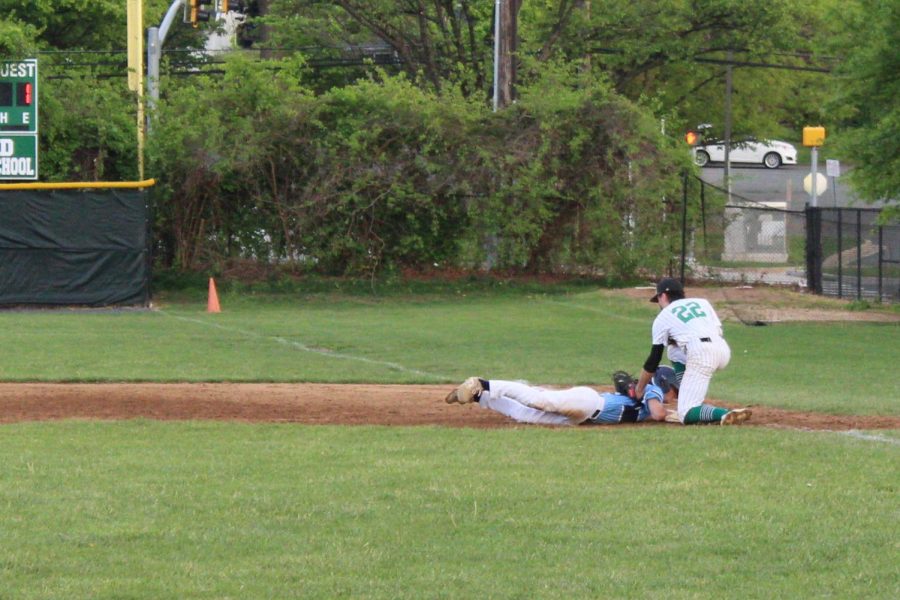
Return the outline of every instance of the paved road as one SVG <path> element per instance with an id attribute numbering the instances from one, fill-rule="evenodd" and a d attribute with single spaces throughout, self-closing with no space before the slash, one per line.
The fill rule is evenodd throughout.
<path id="1" fill-rule="evenodd" d="M 784 166 L 778 169 L 768 169 L 762 166 L 756 167 L 732 167 L 732 193 L 756 202 L 785 201 L 789 210 L 803 210 L 812 197 L 803 190 L 803 178 L 810 173 L 810 165 L 801 166 Z M 858 198 L 846 180 L 846 170 L 842 165 L 843 176 L 835 179 L 827 178 L 827 190 L 818 193 L 818 206 L 823 207 L 839 206 L 843 207 L 866 208 L 878 206 L 865 203 Z M 717 165 L 701 169 L 701 178 L 707 182 L 723 188 L 723 166 Z M 820 172 L 824 173 L 824 162 L 820 166 Z"/>

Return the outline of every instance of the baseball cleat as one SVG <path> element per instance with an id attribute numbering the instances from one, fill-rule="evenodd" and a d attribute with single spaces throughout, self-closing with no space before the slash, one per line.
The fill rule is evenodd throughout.
<path id="1" fill-rule="evenodd" d="M 720 424 L 723 425 L 738 425 L 750 419 L 752 412 L 749 408 L 741 408 L 739 409 L 735 409 L 730 411 L 722 417 Z"/>
<path id="2" fill-rule="evenodd" d="M 470 377 L 447 395 L 445 399 L 446 403 L 450 404 L 454 403 L 465 404 L 475 401 L 479 398 L 483 390 L 480 380 L 476 377 Z"/>

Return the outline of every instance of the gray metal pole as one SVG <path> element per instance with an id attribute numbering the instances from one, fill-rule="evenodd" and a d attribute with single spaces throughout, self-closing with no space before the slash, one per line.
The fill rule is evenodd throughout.
<path id="1" fill-rule="evenodd" d="M 862 252 L 861 219 L 862 210 L 858 209 L 856 211 L 856 236 L 857 240 L 856 253 L 857 262 L 856 266 L 857 270 L 857 279 L 856 283 L 857 287 L 857 300 L 862 300 L 862 258 L 861 256 Z"/>
<path id="2" fill-rule="evenodd" d="M 733 81 L 733 51 L 729 50 L 727 56 L 728 64 L 726 68 L 725 112 L 724 132 L 724 181 L 727 192 L 727 200 L 730 205 L 731 201 L 731 170 L 730 155 L 732 131 L 732 103 Z"/>
<path id="3" fill-rule="evenodd" d="M 680 277 L 680 280 L 683 286 L 685 282 L 686 246 L 687 242 L 687 213 L 688 191 L 688 176 L 685 171 L 682 175 L 683 198 L 682 215 L 682 227 Z"/>
<path id="4" fill-rule="evenodd" d="M 842 267 L 843 259 L 843 225 L 842 221 L 843 209 L 839 208 L 837 209 L 837 234 L 838 282 L 838 297 L 843 298 L 843 271 Z"/>
<path id="5" fill-rule="evenodd" d="M 812 180 L 811 185 L 812 192 L 811 197 L 811 205 L 816 208 L 817 204 L 817 174 L 818 152 L 818 146 L 812 146 L 811 151 L 811 176 Z"/>
<path id="6" fill-rule="evenodd" d="M 159 29 L 156 27 L 151 27 L 147 29 L 147 76 L 148 110 L 147 125 L 149 131 L 150 114 L 155 110 L 159 94 L 159 69 L 161 49 L 161 45 L 159 39 Z"/>
<path id="7" fill-rule="evenodd" d="M 185 0 L 174 0 L 170 6 L 159 28 L 159 36 L 160 46 L 163 43 L 179 9 L 185 5 Z"/>
<path id="8" fill-rule="evenodd" d="M 147 29 L 147 90 L 148 94 L 147 131 L 151 130 L 151 119 L 159 98 L 159 72 L 162 47 L 169 29 L 174 21 L 178 12 L 185 4 L 185 0 L 174 0 L 170 6 L 159 28 L 151 27 Z"/>
<path id="9" fill-rule="evenodd" d="M 877 274 L 878 282 L 877 286 L 878 294 L 878 303 L 881 303 L 883 300 L 882 296 L 883 292 L 883 259 L 884 255 L 883 250 L 884 247 L 883 242 L 883 226 L 879 225 L 878 228 L 878 255 Z"/>

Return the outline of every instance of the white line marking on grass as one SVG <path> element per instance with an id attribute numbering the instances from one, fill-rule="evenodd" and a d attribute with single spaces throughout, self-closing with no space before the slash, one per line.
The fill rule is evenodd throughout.
<path id="1" fill-rule="evenodd" d="M 230 333 L 234 333 L 258 339 L 270 340 L 283 345 L 302 351 L 317 354 L 331 358 L 354 361 L 387 367 L 393 370 L 409 373 L 440 381 L 452 380 L 453 378 L 443 375 L 428 372 L 406 367 L 397 363 L 386 361 L 382 361 L 336 352 L 326 349 L 311 347 L 300 342 L 289 340 L 279 336 L 271 336 L 259 334 L 254 332 L 226 326 L 216 323 L 173 314 L 160 310 L 159 312 L 169 317 L 179 320 L 198 324 L 219 329 Z"/>
<path id="2" fill-rule="evenodd" d="M 626 321 L 640 323 L 648 323 L 647 319 L 643 318 L 626 316 L 608 309 L 603 309 L 596 306 L 588 306 L 564 302 L 556 300 L 538 299 L 540 303 L 550 304 L 597 313 L 616 319 Z"/>
<path id="3" fill-rule="evenodd" d="M 897 445 L 900 444 L 900 439 L 893 438 L 875 434 L 870 434 L 862 432 L 858 430 L 839 431 L 843 435 L 867 441 L 872 441 L 883 442 Z"/>
<path id="4" fill-rule="evenodd" d="M 835 434 L 847 437 L 851 437 L 859 440 L 879 442 L 897 445 L 900 445 L 900 438 L 889 437 L 877 434 L 869 433 L 854 429 L 848 430 L 820 429 L 816 429 L 805 427 L 799 427 L 783 426 L 775 424 L 769 424 L 763 426 L 770 429 L 777 429 L 792 430 L 802 432 Z"/>

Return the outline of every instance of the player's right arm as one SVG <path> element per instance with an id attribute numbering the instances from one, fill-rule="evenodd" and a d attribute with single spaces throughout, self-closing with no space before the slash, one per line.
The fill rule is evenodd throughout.
<path id="1" fill-rule="evenodd" d="M 644 390 L 646 386 L 650 381 L 658 366 L 662 358 L 664 344 L 654 344 L 640 374 L 636 388 L 636 396 L 643 397 Z"/>
<path id="2" fill-rule="evenodd" d="M 641 396 L 648 413 L 645 417 L 655 421 L 664 421 L 666 417 L 667 412 L 663 404 L 665 402 L 666 396 L 658 386 L 650 385 L 647 389 L 645 395 Z"/>
<path id="3" fill-rule="evenodd" d="M 664 421 L 668 413 L 662 403 L 655 399 L 651 399 L 645 402 L 650 412 L 650 419 L 656 421 Z"/>

